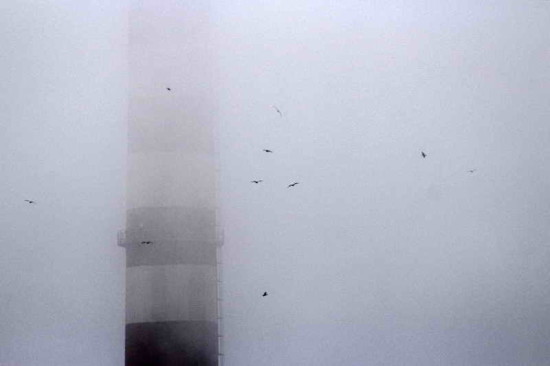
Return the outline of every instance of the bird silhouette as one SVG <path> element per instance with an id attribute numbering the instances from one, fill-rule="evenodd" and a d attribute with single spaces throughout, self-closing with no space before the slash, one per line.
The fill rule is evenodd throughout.
<path id="1" fill-rule="evenodd" d="M 427 155 L 422 151 L 421 154 L 423 158 L 426 158 Z"/>
<path id="2" fill-rule="evenodd" d="M 295 182 L 291 184 L 289 184 L 287 188 L 293 187 L 299 184 L 299 182 Z"/>
<path id="3" fill-rule="evenodd" d="M 273 151 L 268 149 L 263 149 L 264 152 L 269 153 L 273 153 Z"/>
<path id="4" fill-rule="evenodd" d="M 282 118 L 283 116 L 281 111 L 274 105 L 272 106 L 280 116 Z"/>
<path id="5" fill-rule="evenodd" d="M 266 292 L 264 292 L 262 296 L 263 297 L 265 297 L 269 294 Z"/>
<path id="6" fill-rule="evenodd" d="M 36 202 L 37 201 L 29 200 L 24 200 L 24 201 L 29 203 L 30 204 L 35 204 Z"/>
<path id="7" fill-rule="evenodd" d="M 252 180 L 251 182 L 256 184 L 260 184 L 258 183 L 263 182 L 263 180 Z"/>
<path id="8" fill-rule="evenodd" d="M 145 245 L 149 244 L 152 244 L 152 241 L 142 241 L 141 244 L 147 244 Z"/>
<path id="9" fill-rule="evenodd" d="M 471 169 L 473 170 L 468 170 L 469 173 L 473 173 L 478 169 Z"/>
<path id="10" fill-rule="evenodd" d="M 167 87 L 166 89 L 169 91 L 171 91 L 171 88 Z"/>

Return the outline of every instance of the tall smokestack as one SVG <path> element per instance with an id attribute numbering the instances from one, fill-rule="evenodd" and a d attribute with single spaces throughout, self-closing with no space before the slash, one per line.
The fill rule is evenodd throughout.
<path id="1" fill-rule="evenodd" d="M 217 252 L 221 241 L 217 228 L 217 162 L 215 150 L 213 104 L 209 45 L 207 1 L 137 0 L 131 1 L 129 51 L 130 108 L 129 113 L 129 160 L 126 237 L 124 241 L 127 251 L 126 318 L 126 366 L 187 365 L 218 365 L 219 348 L 218 339 Z"/>

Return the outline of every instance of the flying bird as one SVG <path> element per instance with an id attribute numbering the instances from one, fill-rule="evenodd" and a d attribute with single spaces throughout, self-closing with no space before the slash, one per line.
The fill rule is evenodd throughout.
<path id="1" fill-rule="evenodd" d="M 427 155 L 422 151 L 421 154 L 423 158 L 426 158 Z"/>
<path id="2" fill-rule="evenodd" d="M 299 182 L 295 182 L 291 184 L 289 184 L 287 188 L 293 187 L 299 184 Z"/>
<path id="3" fill-rule="evenodd" d="M 282 118 L 283 116 L 281 111 L 274 105 L 272 105 L 272 106 L 280 116 Z"/>
<path id="4" fill-rule="evenodd" d="M 273 153 L 273 151 L 268 149 L 263 149 L 264 152 L 269 153 Z"/>
<path id="5" fill-rule="evenodd" d="M 152 244 L 152 241 L 142 241 L 141 244 Z"/>
<path id="6" fill-rule="evenodd" d="M 251 182 L 256 184 L 260 184 L 258 183 L 263 182 L 263 180 L 252 180 Z"/>
<path id="7" fill-rule="evenodd" d="M 262 296 L 263 297 L 265 297 L 269 294 L 266 292 L 264 292 Z"/>
<path id="8" fill-rule="evenodd" d="M 29 203 L 30 204 L 36 204 L 36 201 L 30 200 L 24 200 L 24 201 Z"/>
<path id="9" fill-rule="evenodd" d="M 471 169 L 473 170 L 468 170 L 469 173 L 473 173 L 478 169 Z"/>
<path id="10" fill-rule="evenodd" d="M 171 88 L 167 87 L 166 89 L 169 91 L 171 91 Z"/>

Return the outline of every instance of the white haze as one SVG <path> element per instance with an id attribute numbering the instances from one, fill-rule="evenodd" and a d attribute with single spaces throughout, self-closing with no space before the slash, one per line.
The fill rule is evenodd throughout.
<path id="1" fill-rule="evenodd" d="M 550 103 L 550 3 L 541 1 L 334 1 L 224 1 L 214 5 L 213 24 L 217 64 L 222 191 L 225 226 L 224 267 L 224 352 L 227 366 L 275 365 L 480 365 L 547 365 L 550 358 L 549 272 Z M 276 105 L 284 115 L 282 119 L 270 105 Z M 262 184 L 249 184 L 251 179 L 264 179 Z M 291 189 L 285 187 L 296 180 L 301 184 Z M 273 149 L 273 154 L 262 153 L 263 148 Z"/>
<path id="2" fill-rule="evenodd" d="M 0 7 L 0 75 L 0 173 L 0 366 L 116 366 L 124 364 L 124 250 L 117 245 L 117 231 L 124 226 L 124 195 L 126 142 L 126 78 L 127 8 L 125 3 L 100 0 L 61 0 L 39 1 L 3 1 Z M 26 204 L 25 199 L 36 200 L 36 205 Z"/>
<path id="3" fill-rule="evenodd" d="M 550 115 L 550 1 L 360 1 L 211 1 L 211 35 L 205 41 L 212 58 L 221 170 L 221 205 L 225 224 L 223 309 L 225 366 L 377 365 L 546 366 L 550 357 L 549 287 Z M 0 365 L 122 365 L 124 341 L 124 255 L 114 236 L 123 225 L 126 137 L 127 3 L 107 1 L 20 1 L 0 4 L 2 92 L 0 113 L 1 199 L 0 216 Z M 30 207 L 23 199 L 35 199 L 39 204 Z M 251 179 L 264 179 L 262 184 L 252 185 Z M 283 111 L 281 119 L 272 105 Z"/>

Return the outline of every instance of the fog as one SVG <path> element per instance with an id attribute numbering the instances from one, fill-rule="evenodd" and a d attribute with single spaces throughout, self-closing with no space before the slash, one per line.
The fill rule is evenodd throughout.
<path id="1" fill-rule="evenodd" d="M 220 203 L 224 223 L 223 270 L 223 365 L 403 365 L 546 366 L 550 357 L 549 284 L 550 110 L 548 102 L 550 81 L 550 3 L 545 1 L 344 1 L 284 0 L 190 3 L 189 14 L 210 7 L 210 17 L 196 18 L 202 31 L 207 21 L 212 29 L 205 37 L 204 54 L 213 55 L 202 64 L 192 57 L 193 65 L 212 68 L 206 84 L 195 87 L 214 109 L 220 165 Z M 0 65 L 2 71 L 0 121 L 0 244 L 0 365 L 123 365 L 124 350 L 124 250 L 116 245 L 116 232 L 124 227 L 127 136 L 128 3 L 102 1 L 22 1 L 1 4 Z M 174 74 L 180 83 L 202 83 L 197 74 L 189 75 L 170 58 L 139 80 L 166 86 Z M 179 147 L 169 129 L 153 138 Z M 201 128 L 185 130 L 187 141 L 197 141 Z M 181 110 L 175 107 L 158 115 L 174 118 Z"/>
<path id="2" fill-rule="evenodd" d="M 127 97 L 126 77 L 127 9 L 124 2 L 98 1 L 24 1 L 2 2 L 0 14 L 0 70 L 2 77 L 0 107 L 0 242 L 2 250 L 0 257 L 0 365 L 11 366 L 98 366 L 122 365 L 124 361 L 124 250 L 117 245 L 117 231 L 124 228 L 124 185 L 126 174 L 125 158 L 127 147 L 126 129 Z M 28 204 L 24 199 L 35 200 L 37 204 Z"/>
<path id="3" fill-rule="evenodd" d="M 243 2 L 219 3 L 213 9 L 217 59 L 222 194 L 225 225 L 224 264 L 224 351 L 226 365 L 545 365 L 550 357 L 548 312 L 549 294 L 549 155 L 550 6 L 543 1 L 453 1 L 449 2 L 357 1 L 324 2 L 304 1 Z M 276 105 L 284 115 L 282 119 L 270 105 Z M 251 179 L 264 179 L 261 184 L 249 184 Z M 295 188 L 286 188 L 293 181 L 301 182 Z"/>

